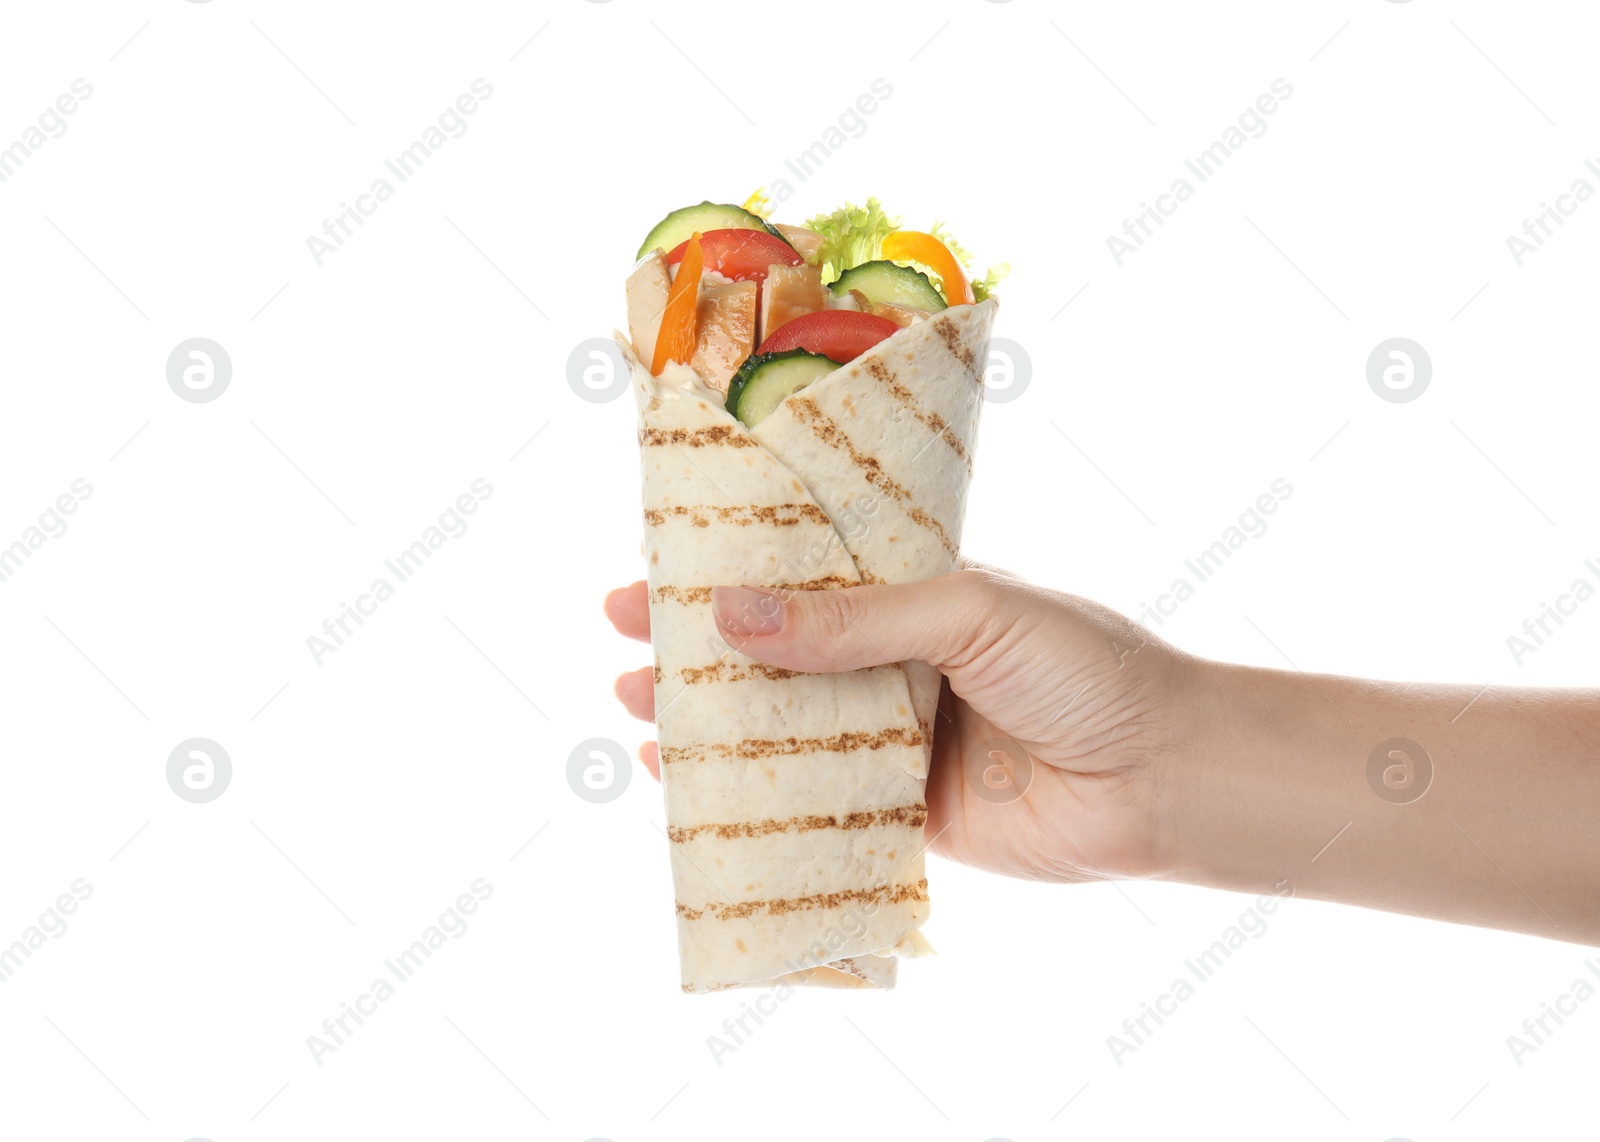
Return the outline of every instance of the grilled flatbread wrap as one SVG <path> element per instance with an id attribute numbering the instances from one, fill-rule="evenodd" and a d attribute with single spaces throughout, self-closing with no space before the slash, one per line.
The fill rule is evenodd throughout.
<path id="1" fill-rule="evenodd" d="M 619 333 L 638 402 L 657 727 L 678 920 L 682 987 L 692 993 L 770 981 L 892 988 L 897 956 L 918 953 L 929 906 L 923 863 L 924 790 L 940 682 L 937 671 L 923 663 L 892 664 L 843 674 L 806 674 L 771 668 L 729 647 L 711 616 L 710 588 L 722 583 L 805 591 L 911 581 L 947 572 L 957 564 L 994 300 L 952 308 L 902 330 L 786 400 L 752 430 L 739 423 L 687 368 L 672 366 L 653 378 Z"/>

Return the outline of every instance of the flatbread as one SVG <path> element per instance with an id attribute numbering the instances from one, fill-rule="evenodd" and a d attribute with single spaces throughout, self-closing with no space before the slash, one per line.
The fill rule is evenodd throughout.
<path id="1" fill-rule="evenodd" d="M 808 489 L 836 526 L 865 583 L 906 583 L 949 572 L 957 566 L 982 398 L 987 347 L 997 302 L 989 299 L 976 305 L 955 307 L 890 337 L 849 364 L 787 399 L 750 432 L 768 451 L 801 476 Z M 924 662 L 905 663 L 921 728 L 930 731 L 940 688 L 939 671 Z M 931 758 L 932 734 L 926 731 L 927 756 Z"/>
<path id="2" fill-rule="evenodd" d="M 771 668 L 730 648 L 717 631 L 710 607 L 711 586 L 743 584 L 790 590 L 828 590 L 870 582 L 906 582 L 952 569 L 958 552 L 993 302 L 956 308 L 906 329 L 789 399 L 754 430 L 747 430 L 679 366 L 653 379 L 619 334 L 638 402 L 657 727 L 677 911 L 682 987 L 693 993 L 773 981 L 885 988 L 894 986 L 896 958 L 926 947 L 918 932 L 930 909 L 923 861 L 924 791 L 939 679 L 927 664 L 893 664 L 842 674 L 805 674 Z"/>

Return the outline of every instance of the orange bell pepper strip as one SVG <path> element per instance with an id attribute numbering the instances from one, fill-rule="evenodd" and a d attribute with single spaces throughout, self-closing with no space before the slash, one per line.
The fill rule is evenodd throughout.
<path id="1" fill-rule="evenodd" d="M 686 365 L 693 356 L 697 341 L 696 321 L 699 284 L 703 273 L 704 259 L 700 232 L 695 232 L 689 240 L 670 289 L 657 337 L 651 368 L 652 376 L 659 376 L 670 359 Z"/>
<path id="2" fill-rule="evenodd" d="M 944 244 L 930 234 L 912 231 L 897 231 L 887 236 L 882 242 L 882 257 L 892 261 L 915 261 L 932 269 L 939 277 L 948 305 L 969 304 L 975 303 L 975 296 L 959 262 Z"/>

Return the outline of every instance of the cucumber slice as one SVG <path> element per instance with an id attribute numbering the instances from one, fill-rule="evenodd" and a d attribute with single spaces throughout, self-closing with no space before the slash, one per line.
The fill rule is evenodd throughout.
<path id="1" fill-rule="evenodd" d="M 751 356 L 730 380 L 725 408 L 748 427 L 753 427 L 773 411 L 788 396 L 841 367 L 839 363 L 825 356 L 798 349 Z"/>
<path id="2" fill-rule="evenodd" d="M 668 253 L 695 233 L 721 229 L 740 229 L 763 230 L 786 242 L 778 231 L 764 220 L 738 206 L 705 202 L 673 211 L 652 229 L 639 249 L 636 259 L 642 258 L 654 248 Z"/>
<path id="3" fill-rule="evenodd" d="M 932 311 L 939 311 L 948 308 L 945 300 L 929 278 L 919 271 L 887 261 L 880 260 L 867 262 L 847 270 L 830 287 L 840 297 L 852 289 L 858 290 L 874 304 L 893 304 Z"/>

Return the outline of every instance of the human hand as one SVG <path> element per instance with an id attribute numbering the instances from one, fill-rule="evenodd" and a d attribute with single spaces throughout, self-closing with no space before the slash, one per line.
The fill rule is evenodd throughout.
<path id="1" fill-rule="evenodd" d="M 843 671 L 911 659 L 930 662 L 944 674 L 927 790 L 929 852 L 978 867 L 1028 879 L 1067 881 L 1165 874 L 1168 858 L 1163 840 L 1162 768 L 1176 761 L 1188 730 L 1193 660 L 1152 636 L 1123 616 L 1090 601 L 1031 585 L 1002 571 L 972 567 L 914 584 L 796 592 L 718 586 L 712 605 L 724 640 L 743 654 L 774 666 L 811 672 Z M 650 639 L 646 584 L 639 582 L 608 595 L 605 611 L 619 633 L 644 641 Z M 616 694 L 633 716 L 654 720 L 654 688 L 650 667 L 620 676 Z M 640 758 L 659 779 L 659 752 L 648 742 Z"/>

